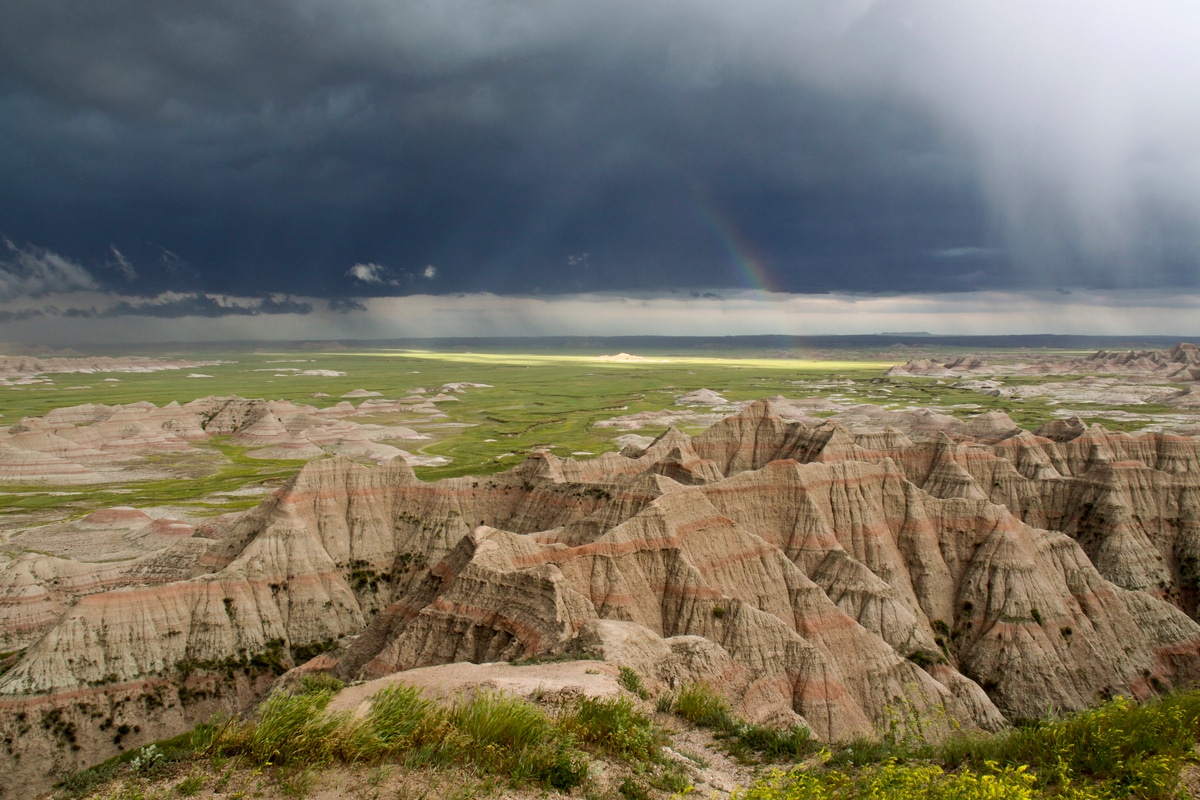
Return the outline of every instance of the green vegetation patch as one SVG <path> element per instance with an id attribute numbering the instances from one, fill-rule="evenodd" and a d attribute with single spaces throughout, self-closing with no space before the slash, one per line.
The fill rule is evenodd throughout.
<path id="1" fill-rule="evenodd" d="M 949 775 L 936 765 L 925 763 L 901 764 L 889 761 L 854 773 L 799 770 L 788 772 L 776 771 L 756 781 L 749 789 L 734 794 L 734 800 L 861 800 L 883 798 L 890 800 L 1034 800 L 1036 779 L 1022 767 L 995 767 L 981 774 L 968 769 Z M 1073 800 L 1084 800 L 1089 795 L 1072 795 Z"/>
<path id="2" fill-rule="evenodd" d="M 905 741 L 857 741 L 825 753 L 822 765 L 804 773 L 777 774 L 745 794 L 745 800 L 764 800 L 805 796 L 832 800 L 874 797 L 872 793 L 890 781 L 897 797 L 952 797 L 967 800 L 985 800 L 989 798 L 1064 797 L 1074 800 L 1167 800 L 1176 796 L 1183 766 L 1194 759 L 1194 748 L 1200 736 L 1200 691 L 1175 694 L 1156 702 L 1141 705 L 1119 697 L 1097 708 L 1059 718 L 1037 721 L 992 734 L 965 734 L 934 744 Z M 931 794 L 911 794 L 924 782 L 931 786 Z"/>
<path id="3" fill-rule="evenodd" d="M 436 406 L 440 415 L 391 411 L 355 421 L 409 427 L 431 439 L 394 443 L 419 455 L 448 457 L 450 464 L 415 468 L 423 480 L 492 473 L 518 464 L 533 448 L 547 448 L 559 455 L 615 451 L 619 429 L 594 427 L 602 420 L 673 407 L 677 396 L 702 388 L 713 389 L 734 403 L 777 395 L 795 398 L 827 397 L 846 404 L 867 403 L 893 409 L 928 407 L 965 419 L 992 410 L 1002 410 L 1023 427 L 1033 430 L 1051 419 L 1061 407 L 1046 398 L 998 398 L 951 386 L 954 381 L 885 375 L 887 368 L 917 354 L 898 352 L 888 361 L 878 353 L 848 353 L 821 360 L 768 350 L 644 351 L 642 361 L 601 361 L 598 352 L 582 348 L 571 352 L 479 353 L 385 349 L 344 352 L 287 351 L 172 353 L 163 356 L 223 361 L 195 370 L 212 378 L 188 378 L 191 370 L 86 375 L 55 374 L 51 386 L 0 388 L 0 412 L 6 422 L 41 415 L 54 408 L 84 403 L 187 402 L 209 395 L 288 400 L 327 409 L 353 389 L 366 389 L 396 400 L 423 389 L 426 398 L 451 383 L 477 383 Z M 260 496 L 227 496 L 246 487 L 276 486 L 296 473 L 301 462 L 256 459 L 226 439 L 194 444 L 196 452 L 151 457 L 146 465 L 173 477 L 148 481 L 129 480 L 89 487 L 9 486 L 0 498 L 0 513 L 29 514 L 62 507 L 80 515 L 107 505 L 184 506 L 200 516 L 254 507 Z M 1108 409 L 1151 415 L 1177 411 L 1155 405 L 1112 407 L 1089 405 L 1088 423 L 1099 421 L 1112 430 L 1137 430 L 1149 419 L 1112 420 L 1097 415 Z M 1062 376 L 1003 376 L 1005 384 L 1057 382 Z M 665 429 L 659 424 L 638 431 L 652 437 Z M 328 376 L 298 374 L 319 369 L 343 374 Z M 697 434 L 704 426 L 683 424 L 685 430 Z M 988 358 L 1003 360 L 1004 353 L 991 352 Z"/>
<path id="4" fill-rule="evenodd" d="M 620 666 L 618 681 L 622 687 L 642 700 L 649 700 L 649 694 L 639 673 L 627 666 Z"/>
<path id="5" fill-rule="evenodd" d="M 295 694 L 279 693 L 262 703 L 254 717 L 218 719 L 188 734 L 131 751 L 59 784 L 59 797 L 80 797 L 124 776 L 126 788 L 163 774 L 168 765 L 183 762 L 176 774 L 184 793 L 198 786 L 193 776 L 207 772 L 216 775 L 230 763 L 257 775 L 269 767 L 281 789 L 299 791 L 315 782 L 320 766 L 334 764 L 364 764 L 383 774 L 391 765 L 462 769 L 513 783 L 567 791 L 582 785 L 589 797 L 589 758 L 597 755 L 616 760 L 631 771 L 615 789 L 624 798 L 651 798 L 654 791 L 682 793 L 691 785 L 684 770 L 658 755 L 666 735 L 628 698 L 578 698 L 557 709 L 547 709 L 508 695 L 484 692 L 450 705 L 429 701 L 416 688 L 398 684 L 376 693 L 367 716 L 326 712 L 337 682 L 315 676 Z M 1048 797 L 1069 800 L 1170 800 L 1178 795 L 1182 767 L 1192 760 L 1200 731 L 1200 691 L 1182 692 L 1142 706 L 1120 697 L 1089 711 L 1011 728 L 995 734 L 963 734 L 934 745 L 909 741 L 853 742 L 819 750 L 807 737 L 739 723 L 710 688 L 691 686 L 664 701 L 665 708 L 729 729 L 714 728 L 728 743 L 769 753 L 771 745 L 787 741 L 777 752 L 797 767 L 769 771 L 733 797 L 737 800 L 1035 800 Z"/>
<path id="6" fill-rule="evenodd" d="M 718 739 L 723 740 L 730 753 L 747 761 L 755 756 L 773 760 L 797 760 L 815 751 L 815 744 L 808 729 L 799 725 L 784 729 L 749 723 L 735 717 L 727 701 L 709 686 L 697 683 L 683 686 L 675 696 L 660 699 L 660 710 L 672 711 L 694 725 L 712 729 Z"/>
<path id="7" fill-rule="evenodd" d="M 637 763 L 650 763 L 656 761 L 666 739 L 661 730 L 627 698 L 594 698 L 583 696 L 575 701 L 560 719 L 559 726 L 573 735 L 583 745 L 625 761 Z"/>
<path id="8" fill-rule="evenodd" d="M 468 766 L 482 773 L 504 776 L 517 786 L 528 784 L 563 790 L 581 785 L 588 776 L 588 751 L 632 764 L 656 764 L 665 736 L 653 722 L 626 698 L 600 699 L 581 697 L 555 712 L 503 693 L 482 691 L 449 706 L 426 700 L 418 689 L 398 684 L 376 693 L 366 717 L 325 711 L 337 684 L 315 677 L 302 683 L 300 693 L 277 692 L 261 704 L 254 718 L 231 718 L 198 728 L 193 742 L 199 753 L 218 758 L 239 757 L 252 767 L 399 762 L 412 767 Z"/>

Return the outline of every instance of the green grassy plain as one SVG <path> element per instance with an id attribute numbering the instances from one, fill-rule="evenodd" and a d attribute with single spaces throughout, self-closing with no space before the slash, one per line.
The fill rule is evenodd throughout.
<path id="1" fill-rule="evenodd" d="M 418 389 L 433 391 L 447 383 L 484 383 L 490 388 L 470 388 L 438 407 L 447 417 L 434 419 L 422 414 L 391 414 L 358 421 L 407 425 L 433 438 L 403 446 L 450 459 L 445 466 L 416 468 L 423 480 L 498 471 L 517 463 L 533 448 L 548 448 L 561 455 L 615 451 L 618 429 L 593 427 L 599 420 L 671 407 L 676 396 L 701 388 L 713 389 L 733 402 L 782 395 L 792 398 L 820 396 L 848 403 L 871 403 L 893 408 L 926 407 L 964 418 L 991 410 L 1004 410 L 1022 427 L 1034 428 L 1053 418 L 1055 406 L 1042 399 L 991 398 L 932 378 L 886 378 L 886 369 L 913 356 L 899 351 L 890 360 L 873 353 L 848 352 L 834 360 L 763 351 L 647 352 L 637 361 L 599 361 L 600 352 L 440 352 L 392 349 L 312 352 L 280 349 L 251 352 L 160 353 L 156 356 L 222 361 L 193 369 L 138 373 L 53 374 L 53 383 L 0 388 L 0 413 L 7 424 L 60 407 L 85 403 L 186 402 L 210 395 L 289 400 L 328 408 L 353 389 L 377 391 L 387 398 L 400 398 Z M 6 486 L 0 497 L 0 514 L 33 512 L 62 507 L 72 515 L 111 505 L 175 505 L 200 515 L 247 508 L 259 500 L 254 496 L 231 497 L 224 494 L 246 487 L 277 485 L 297 470 L 301 462 L 253 460 L 228 440 L 199 444 L 194 455 L 157 459 L 172 477 L 83 487 Z M 334 377 L 288 374 L 298 370 L 332 370 L 346 374 Z M 1136 429 L 1142 422 L 1101 420 L 1109 428 Z M 1141 405 L 1123 410 L 1154 413 L 1168 410 Z M 662 433 L 660 427 L 638 431 L 646 436 Z M 1012 383 L 1054 379 L 1007 378 Z"/>

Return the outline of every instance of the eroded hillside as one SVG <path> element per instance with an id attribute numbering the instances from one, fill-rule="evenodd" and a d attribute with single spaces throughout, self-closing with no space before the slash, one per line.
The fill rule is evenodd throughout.
<path id="1" fill-rule="evenodd" d="M 218 709 L 243 705 L 283 670 L 308 660 L 351 681 L 457 661 L 485 662 L 572 650 L 628 664 L 661 686 L 703 679 L 721 686 L 742 718 L 780 724 L 804 723 L 823 739 L 845 739 L 918 716 L 932 726 L 991 728 L 1053 708 L 1078 709 L 1111 692 L 1146 697 L 1200 676 L 1200 626 L 1194 622 L 1200 534 L 1200 440 L 1161 433 L 1123 434 L 1069 420 L 1023 432 L 1001 413 L 964 421 L 929 413 L 856 408 L 829 421 L 783 399 L 758 402 L 694 437 L 672 429 L 648 446 L 580 461 L 537 451 L 518 467 L 494 475 L 421 482 L 399 459 L 374 468 L 340 457 L 313 462 L 254 510 L 183 535 L 168 524 L 116 533 L 112 519 L 87 522 L 148 551 L 107 572 L 64 557 L 52 564 L 17 563 L 6 568 L 5 629 L 35 631 L 0 679 L 0 713 L 14 786 L 44 786 L 53 774 L 99 761 L 120 749 L 184 730 Z"/>

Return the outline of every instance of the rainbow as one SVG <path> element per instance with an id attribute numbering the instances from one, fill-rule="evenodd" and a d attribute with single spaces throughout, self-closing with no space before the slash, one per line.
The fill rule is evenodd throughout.
<path id="1" fill-rule="evenodd" d="M 713 232 L 729 255 L 732 262 L 749 287 L 772 293 L 782 292 L 760 258 L 738 230 L 732 219 L 717 206 L 702 188 L 694 186 L 693 195 L 696 211 Z"/>

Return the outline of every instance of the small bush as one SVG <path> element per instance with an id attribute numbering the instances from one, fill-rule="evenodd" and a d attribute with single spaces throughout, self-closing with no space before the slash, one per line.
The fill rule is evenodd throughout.
<path id="1" fill-rule="evenodd" d="M 137 754 L 129 763 L 129 767 L 131 772 L 138 775 L 149 775 L 163 761 L 163 755 L 156 744 L 152 743 L 140 749 Z"/>
<path id="2" fill-rule="evenodd" d="M 203 786 L 205 780 L 203 775 L 193 774 L 185 778 L 175 785 L 174 789 L 177 794 L 183 797 L 190 797 L 199 793 Z"/>
<path id="3" fill-rule="evenodd" d="M 640 675 L 631 668 L 622 665 L 619 669 L 619 683 L 625 689 L 643 700 L 649 699 L 649 694 Z"/>
<path id="4" fill-rule="evenodd" d="M 636 709 L 628 698 L 594 698 L 583 696 L 576 700 L 561 722 L 563 729 L 574 735 L 581 744 L 624 760 L 636 762 L 649 762 L 657 759 L 665 737 L 649 717 Z"/>
<path id="5" fill-rule="evenodd" d="M 683 768 L 678 765 L 670 765 L 650 780 L 650 784 L 655 788 L 674 794 L 682 794 L 692 787 L 692 782 Z"/>
<path id="6" fill-rule="evenodd" d="M 644 784 L 632 777 L 626 777 L 622 782 L 618 790 L 622 797 L 626 800 L 650 800 L 650 793 L 648 789 Z"/>
<path id="7" fill-rule="evenodd" d="M 734 731 L 734 753 L 749 751 L 760 753 L 770 759 L 798 759 L 814 751 L 814 743 L 810 732 L 807 728 L 797 725 L 787 730 L 783 730 L 761 725 L 741 725 Z"/>
<path id="8" fill-rule="evenodd" d="M 697 683 L 684 686 L 674 700 L 674 712 L 692 724 L 723 731 L 733 729 L 736 724 L 727 701 L 707 685 Z"/>
<path id="9" fill-rule="evenodd" d="M 534 653 L 508 662 L 513 666 L 525 666 L 586 660 L 599 660 L 598 656 L 587 653 L 579 652 L 564 651 L 559 653 L 549 654 Z"/>
<path id="10" fill-rule="evenodd" d="M 852 740 L 834 752 L 828 762 L 830 767 L 859 766 L 877 764 L 897 756 L 897 748 L 895 744 L 876 739 L 860 738 Z M 900 753 L 901 756 L 907 756 L 907 753 Z"/>
<path id="11" fill-rule="evenodd" d="M 301 679 L 301 693 L 309 694 L 323 692 L 329 692 L 334 695 L 343 688 L 345 684 L 341 680 L 326 672 L 314 672 L 304 675 Z"/>
<path id="12" fill-rule="evenodd" d="M 56 784 L 56 798 L 63 800 L 71 800 L 91 794 L 101 786 L 117 776 L 119 764 L 114 762 L 106 762 L 105 764 L 83 770 L 68 776 Z"/>
<path id="13" fill-rule="evenodd" d="M 927 669 L 931 666 L 944 663 L 945 659 L 940 654 L 924 650 L 917 650 L 907 656 L 908 660 L 921 669 Z"/>

